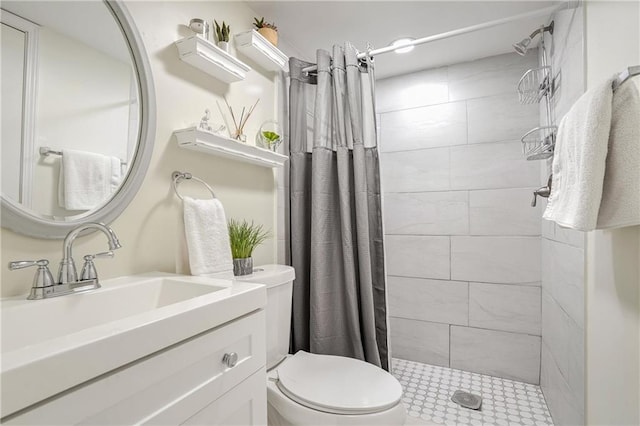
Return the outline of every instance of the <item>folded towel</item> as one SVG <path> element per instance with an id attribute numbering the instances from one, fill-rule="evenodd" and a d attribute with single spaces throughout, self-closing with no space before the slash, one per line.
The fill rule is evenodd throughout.
<path id="1" fill-rule="evenodd" d="M 201 275 L 224 271 L 232 270 L 233 266 L 226 219 L 222 203 L 217 199 L 195 199 L 185 196 L 183 201 L 185 230 L 191 275 Z"/>
<path id="2" fill-rule="evenodd" d="M 122 179 L 121 170 L 121 163 L 119 158 L 89 152 L 70 150 L 63 150 L 58 187 L 59 206 L 69 210 L 91 210 L 106 201 L 117 189 Z"/>
<path id="3" fill-rule="evenodd" d="M 613 96 L 612 115 L 602 199 L 596 229 L 606 229 L 637 225 L 640 225 L 640 77 L 633 77 L 618 87 Z"/>
<path id="4" fill-rule="evenodd" d="M 602 196 L 608 142 L 611 123 L 612 103 L 612 78 L 582 95 L 562 120 L 559 126 L 556 142 L 552 167 L 553 177 L 553 185 L 543 217 L 548 220 L 554 221 L 562 226 L 584 231 L 595 229 Z"/>

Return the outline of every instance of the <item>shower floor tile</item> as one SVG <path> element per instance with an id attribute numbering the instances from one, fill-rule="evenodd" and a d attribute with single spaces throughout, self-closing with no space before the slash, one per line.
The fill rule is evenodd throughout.
<path id="1" fill-rule="evenodd" d="M 408 413 L 407 425 L 428 425 L 439 424 L 450 425 L 489 425 L 512 426 L 526 425 L 543 426 L 553 426 L 552 420 L 539 386 L 490 376 L 394 358 L 392 365 L 392 373 L 400 382 L 403 388 L 403 401 Z M 480 410 L 467 409 L 456 404 L 449 399 L 458 388 L 482 397 L 482 405 Z"/>

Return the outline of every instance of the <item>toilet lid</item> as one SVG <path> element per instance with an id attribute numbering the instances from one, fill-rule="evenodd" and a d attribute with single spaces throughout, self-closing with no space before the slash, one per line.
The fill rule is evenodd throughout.
<path id="1" fill-rule="evenodd" d="M 290 398 L 303 405 L 316 410 L 337 414 L 367 414 L 379 412 L 393 407 L 401 400 L 402 390 L 400 383 L 390 374 L 384 370 L 366 362 L 350 358 L 336 356 L 311 354 L 300 350 L 294 355 L 286 359 L 277 369 L 279 389 Z"/>

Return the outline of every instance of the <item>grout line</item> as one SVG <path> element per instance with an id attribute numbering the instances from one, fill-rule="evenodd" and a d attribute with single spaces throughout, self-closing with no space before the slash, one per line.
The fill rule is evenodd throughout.
<path id="1" fill-rule="evenodd" d="M 507 144 L 520 145 L 523 143 L 519 140 L 509 139 L 503 139 L 499 140 L 489 141 L 476 143 L 454 144 L 445 145 L 429 146 L 421 147 L 410 149 L 388 151 L 383 149 L 380 154 L 389 154 L 408 153 L 418 151 L 424 151 L 438 149 L 444 149 L 454 147 L 466 147 L 470 148 L 473 147 L 490 145 L 501 144 Z"/>
<path id="2" fill-rule="evenodd" d="M 407 321 L 411 321 L 429 324 L 432 325 L 449 326 L 449 341 L 451 341 L 451 333 L 452 327 L 468 328 L 468 329 L 488 331 L 500 333 L 504 333 L 530 337 L 539 338 L 542 344 L 542 336 L 537 334 L 533 334 L 525 332 L 513 331 L 498 329 L 489 328 L 477 326 L 470 326 L 462 324 L 446 322 L 441 322 L 430 320 L 406 317 L 404 316 L 390 315 L 390 318 L 401 319 Z"/>
<path id="3" fill-rule="evenodd" d="M 541 281 L 526 282 L 528 281 L 515 283 L 495 282 L 460 280 L 451 279 L 443 278 L 435 278 L 423 277 L 407 275 L 387 274 L 387 277 L 389 277 L 415 279 L 447 282 L 462 283 L 466 282 L 473 283 L 490 285 L 511 286 L 526 287 L 537 288 L 541 288 Z"/>
<path id="4" fill-rule="evenodd" d="M 466 234 L 454 234 L 450 233 L 446 234 L 425 234 L 413 233 L 409 234 L 393 233 L 385 233 L 385 236 L 393 236 L 416 237 L 456 237 L 479 238 L 502 238 L 507 239 L 518 238 L 535 239 L 539 239 L 542 237 L 539 235 L 490 235 L 476 234 L 472 235 Z M 578 248 L 574 246 L 570 247 Z"/>
<path id="5" fill-rule="evenodd" d="M 431 190 L 409 191 L 384 191 L 385 194 L 422 194 L 437 193 L 460 192 L 464 192 L 497 191 L 520 190 L 529 190 L 536 189 L 535 186 L 519 186 L 517 187 L 498 188 L 462 189 L 439 189 Z"/>

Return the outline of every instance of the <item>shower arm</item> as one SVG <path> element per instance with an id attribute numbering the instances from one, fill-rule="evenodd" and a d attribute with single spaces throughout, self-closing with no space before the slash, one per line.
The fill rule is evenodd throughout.
<path id="1" fill-rule="evenodd" d="M 572 2 L 567 2 L 558 5 L 532 11 L 471 26 L 417 39 L 407 43 L 403 43 L 402 48 L 419 45 L 449 38 L 485 29 L 515 21 L 541 16 L 549 16 L 558 11 L 563 9 L 572 7 Z M 358 54 L 356 58 L 360 59 L 394 51 L 398 49 L 398 46 L 387 46 L 382 48 L 370 50 Z M 317 65 L 312 65 L 302 69 L 302 72 L 308 73 L 317 71 Z M 553 26 L 551 23 L 545 30 L 553 31 Z M 542 28 L 538 28 L 532 35 L 533 36 L 539 33 Z"/>
<path id="2" fill-rule="evenodd" d="M 542 26 L 530 34 L 529 39 L 533 39 L 536 35 L 546 32 L 548 32 L 553 35 L 554 27 L 554 21 L 553 21 L 547 26 Z"/>

